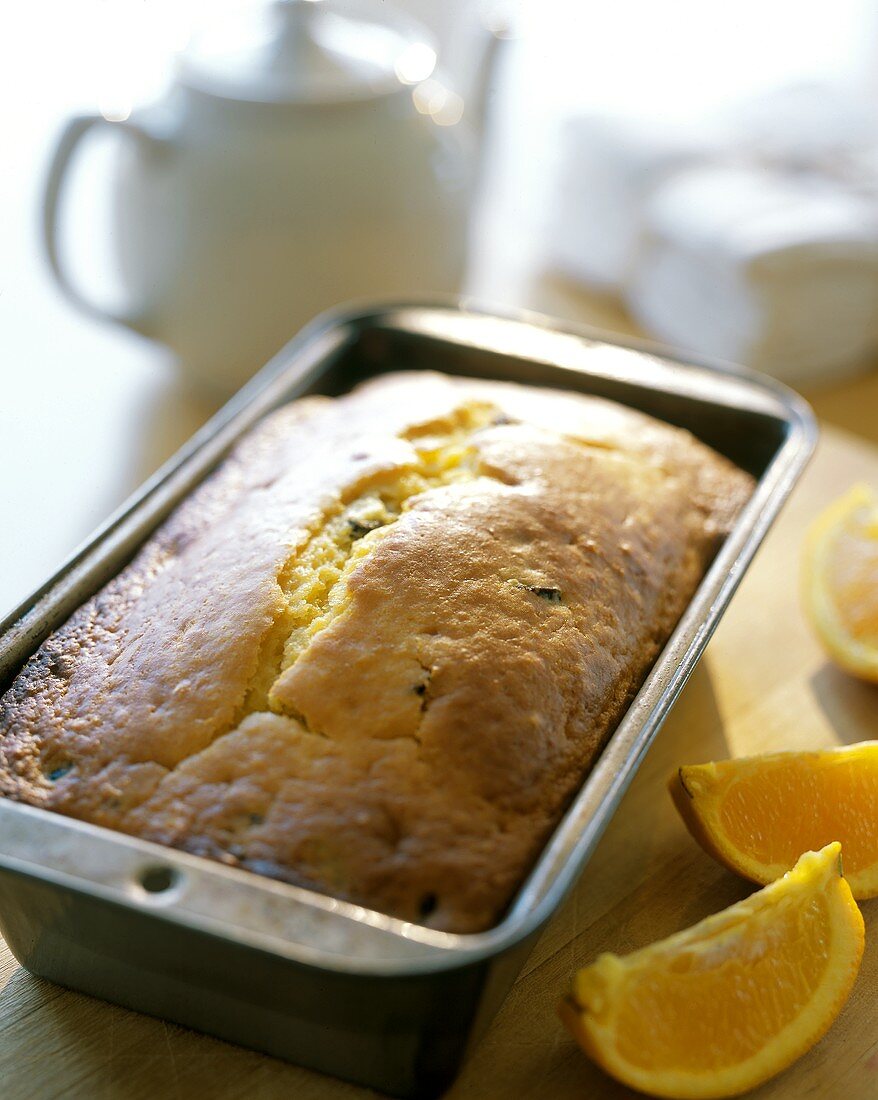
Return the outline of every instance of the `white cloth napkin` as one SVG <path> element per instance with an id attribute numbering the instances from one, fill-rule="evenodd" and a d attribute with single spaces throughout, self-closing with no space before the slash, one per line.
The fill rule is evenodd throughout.
<path id="1" fill-rule="evenodd" d="M 795 382 L 838 373 L 859 365 L 878 344 L 878 115 L 864 100 L 840 88 L 806 83 L 755 98 L 709 119 L 670 122 L 642 117 L 587 116 L 571 120 L 562 134 L 553 229 L 547 234 L 547 265 L 595 289 L 623 296 L 635 317 L 652 335 L 701 353 L 747 364 Z"/>
<path id="2" fill-rule="evenodd" d="M 788 174 L 769 169 L 707 166 L 679 173 L 656 190 L 646 204 L 637 263 L 625 292 L 629 308 L 644 328 L 664 341 L 760 369 L 786 380 L 804 381 L 847 368 L 878 348 L 878 217 L 875 202 L 838 182 L 812 174 Z"/>

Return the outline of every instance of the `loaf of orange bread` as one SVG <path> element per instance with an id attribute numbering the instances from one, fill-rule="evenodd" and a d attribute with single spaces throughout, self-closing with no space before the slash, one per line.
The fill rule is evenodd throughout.
<path id="1" fill-rule="evenodd" d="M 148 541 L 133 562 L 41 646 L 0 701 L 0 794 L 304 886 L 410 921 L 457 932 L 481 931 L 497 922 L 669 635 L 753 485 L 750 477 L 685 432 L 608 401 L 553 391 L 416 373 L 383 376 L 338 399 L 307 397 L 270 415 Z"/>

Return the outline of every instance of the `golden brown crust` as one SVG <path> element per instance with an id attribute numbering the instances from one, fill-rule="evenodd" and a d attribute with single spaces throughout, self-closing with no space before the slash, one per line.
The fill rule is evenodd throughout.
<path id="1" fill-rule="evenodd" d="M 0 791 L 8 796 L 315 888 L 407 919 L 457 931 L 481 930 L 495 923 L 691 597 L 717 542 L 752 489 L 751 479 L 684 432 L 600 400 L 514 386 L 415 374 L 384 377 L 335 402 L 313 397 L 281 410 L 264 422 L 146 545 L 136 560 L 43 645 L 0 702 Z"/>

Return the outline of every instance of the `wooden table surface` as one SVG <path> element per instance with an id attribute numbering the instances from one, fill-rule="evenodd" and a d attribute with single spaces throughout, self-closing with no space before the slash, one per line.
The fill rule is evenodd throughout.
<path id="1" fill-rule="evenodd" d="M 604 950 L 627 952 L 686 926 L 746 895 L 748 886 L 712 862 L 689 838 L 666 795 L 665 781 L 677 765 L 772 749 L 817 747 L 878 737 L 878 689 L 852 680 L 828 663 L 803 622 L 797 591 L 797 566 L 803 531 L 816 512 L 858 478 L 878 483 L 878 448 L 829 426 L 816 456 L 750 570 L 700 664 L 642 766 L 576 891 L 543 935 L 496 1020 L 449 1093 L 453 1100 L 633 1097 L 590 1065 L 562 1029 L 553 1011 L 574 970 Z M 103 1100 L 211 1097 L 220 1100 L 288 1097 L 341 1100 L 377 1095 L 61 988 L 26 974 L 0 943 L 0 1095 L 5 1100 L 64 1097 Z M 852 997 L 828 1036 L 793 1068 L 754 1094 L 762 1098 L 873 1098 L 878 1095 L 878 1021 L 873 1006 L 878 986 L 878 902 L 864 903 L 867 931 L 866 956 Z M 858 410 L 876 383 L 872 376 L 851 387 L 848 399 Z"/>

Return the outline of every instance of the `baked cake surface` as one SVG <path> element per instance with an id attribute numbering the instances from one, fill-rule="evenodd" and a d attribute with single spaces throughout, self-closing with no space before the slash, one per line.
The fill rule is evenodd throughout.
<path id="1" fill-rule="evenodd" d="M 495 924 L 685 608 L 718 543 L 753 488 L 751 478 L 685 432 L 610 402 L 552 391 L 415 373 L 384 376 L 339 399 L 305 398 L 269 416 L 155 534 L 132 563 L 44 643 L 0 701 L 0 794 L 299 884 L 429 926 L 466 933 Z"/>

